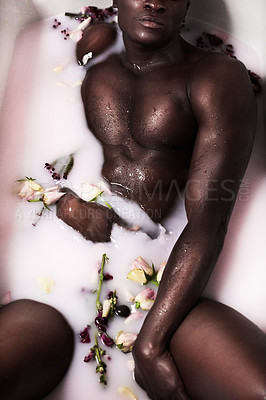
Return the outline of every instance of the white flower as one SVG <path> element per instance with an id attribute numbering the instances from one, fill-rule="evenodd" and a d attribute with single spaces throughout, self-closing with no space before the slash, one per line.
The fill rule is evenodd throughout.
<path id="1" fill-rule="evenodd" d="M 103 317 L 108 317 L 108 315 L 110 311 L 111 307 L 111 303 L 110 300 L 106 299 L 103 302 L 102 318 Z"/>
<path id="2" fill-rule="evenodd" d="M 161 263 L 157 273 L 157 282 L 160 283 L 162 277 L 166 264 L 166 262 L 162 262 L 164 263 Z"/>
<path id="3" fill-rule="evenodd" d="M 149 311 L 153 305 L 156 297 L 156 293 L 153 289 L 147 288 L 146 288 L 136 296 L 135 301 L 137 308 L 141 307 L 140 308 L 146 311 Z"/>
<path id="4" fill-rule="evenodd" d="M 43 191 L 43 187 L 37 183 L 36 184 L 35 179 L 26 177 L 26 179 L 21 180 L 17 181 L 20 182 L 20 185 L 18 193 L 18 197 L 22 199 L 28 200 L 32 200 L 35 199 L 37 194 L 40 195 Z"/>
<path id="5" fill-rule="evenodd" d="M 65 193 L 63 192 L 59 192 L 59 188 L 56 186 L 57 187 L 47 188 L 43 193 L 41 199 L 45 205 L 51 205 L 56 203 Z"/>
<path id="6" fill-rule="evenodd" d="M 131 351 L 134 343 L 137 337 L 137 334 L 135 333 L 126 332 L 122 330 L 120 331 L 119 331 L 115 340 L 116 345 L 122 352 L 127 353 Z"/>
<path id="7" fill-rule="evenodd" d="M 96 185 L 86 182 L 82 184 L 82 189 L 81 198 L 86 201 L 90 201 L 96 198 L 101 195 L 103 191 L 101 187 Z"/>

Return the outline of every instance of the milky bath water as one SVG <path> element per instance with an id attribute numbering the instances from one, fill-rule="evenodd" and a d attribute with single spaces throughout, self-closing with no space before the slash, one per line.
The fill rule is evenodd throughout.
<path id="1" fill-rule="evenodd" d="M 116 348 L 106 350 L 111 359 L 107 361 L 108 386 L 103 388 L 98 382 L 98 376 L 95 372 L 96 362 L 84 363 L 83 358 L 88 354 L 92 344 L 79 343 L 78 333 L 88 324 L 92 324 L 96 314 L 95 302 L 97 296 L 92 292 L 97 288 L 99 267 L 103 253 L 110 259 L 105 269 L 114 279 L 103 283 L 102 301 L 108 292 L 116 289 L 119 304 L 133 305 L 128 300 L 129 294 L 136 295 L 144 288 L 126 278 L 131 264 L 139 255 L 157 269 L 168 257 L 175 242 L 186 223 L 182 193 L 178 194 L 180 202 L 169 219 L 158 227 L 159 238 L 153 240 L 143 231 L 132 232 L 115 225 L 112 231 L 111 243 L 92 244 L 57 218 L 54 206 L 37 217 L 43 206 L 39 203 L 29 203 L 18 200 L 15 194 L 17 184 L 14 180 L 32 177 L 44 187 L 55 185 L 49 172 L 43 168 L 46 162 L 51 163 L 70 154 L 74 154 L 74 167 L 64 184 L 85 198 L 89 198 L 88 185 L 101 182 L 102 148 L 87 127 L 80 94 L 80 87 L 86 71 L 75 62 L 75 43 L 65 34 L 77 28 L 78 22 L 61 15 L 27 26 L 18 36 L 12 61 L 0 124 L 9 140 L 4 143 L 8 172 L 9 202 L 5 204 L 10 225 L 8 243 L 1 255 L 5 267 L 4 278 L 12 299 L 28 298 L 51 304 L 66 316 L 76 335 L 76 346 L 72 364 L 63 382 L 47 399 L 54 400 L 121 399 L 121 395 L 117 393 L 119 387 L 125 385 L 131 388 L 140 400 L 146 400 L 147 396 L 136 384 L 133 379 L 131 354 L 123 354 Z M 262 241 L 266 238 L 265 223 L 259 226 L 254 222 L 259 219 L 258 207 L 266 193 L 260 156 L 261 138 L 258 136 L 250 166 L 241 184 L 240 195 L 233 216 L 224 250 L 205 293 L 211 297 L 231 305 L 265 328 L 266 297 L 263 289 L 266 276 Z M 113 338 L 121 330 L 137 333 L 146 314 L 143 310 L 139 320 L 126 324 L 124 318 L 116 317 L 109 324 L 108 332 Z M 256 70 L 257 60 L 253 52 L 242 43 L 236 41 L 237 57 L 247 62 L 249 68 Z M 140 213 L 139 208 L 133 206 L 127 213 L 133 221 Z M 116 198 L 109 197 L 107 201 L 115 203 L 118 211 L 125 205 L 116 202 Z M 43 287 L 42 282 L 50 282 L 49 293 Z M 53 29 L 56 19 L 62 23 Z M 195 34 L 187 31 L 186 36 L 191 37 Z M 246 298 L 248 290 L 253 300 Z M 114 51 L 122 47 L 118 44 Z"/>

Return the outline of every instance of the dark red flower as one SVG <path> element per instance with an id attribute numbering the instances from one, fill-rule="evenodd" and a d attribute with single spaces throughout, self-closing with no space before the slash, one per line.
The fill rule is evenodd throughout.
<path id="1" fill-rule="evenodd" d="M 112 347 L 114 343 L 113 339 L 112 339 L 105 333 L 103 333 L 100 337 L 101 340 L 103 344 L 109 347 Z"/>
<path id="2" fill-rule="evenodd" d="M 89 343 L 91 342 L 89 330 L 90 330 L 90 326 L 88 325 L 83 331 L 79 333 L 80 342 L 85 343 Z"/>

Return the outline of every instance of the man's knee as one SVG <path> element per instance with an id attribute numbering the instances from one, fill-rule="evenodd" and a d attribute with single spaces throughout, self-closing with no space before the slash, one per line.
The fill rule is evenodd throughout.
<path id="1" fill-rule="evenodd" d="M 3 307 L 0 311 L 0 357 L 1 361 L 0 372 L 0 398 L 11 399 L 13 400 L 22 398 L 40 398 L 44 395 L 48 394 L 59 382 L 63 377 L 70 363 L 73 352 L 73 332 L 66 320 L 58 311 L 47 305 L 30 300 L 18 300 Z"/>

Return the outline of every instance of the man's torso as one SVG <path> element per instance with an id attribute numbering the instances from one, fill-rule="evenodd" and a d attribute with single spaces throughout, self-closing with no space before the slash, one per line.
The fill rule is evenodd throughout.
<path id="1" fill-rule="evenodd" d="M 207 56 L 197 50 L 188 62 L 179 65 L 161 66 L 140 73 L 133 65 L 131 69 L 125 67 L 118 55 L 111 56 L 108 60 L 91 68 L 86 76 L 82 89 L 82 94 L 88 125 L 92 132 L 103 145 L 104 155 L 103 175 L 109 182 L 114 190 L 138 202 L 150 215 L 154 209 L 154 219 L 161 218 L 165 215 L 186 184 L 192 153 L 197 131 L 197 124 L 194 117 L 189 98 L 189 85 L 194 66 L 200 59 Z"/>

